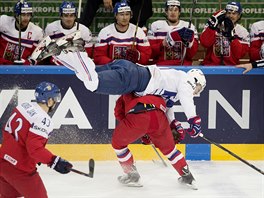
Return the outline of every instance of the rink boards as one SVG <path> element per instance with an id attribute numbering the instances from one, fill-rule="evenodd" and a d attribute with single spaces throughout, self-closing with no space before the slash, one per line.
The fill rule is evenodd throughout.
<path id="1" fill-rule="evenodd" d="M 89 92 L 70 70 L 63 67 L 51 66 L 24 67 L 10 66 L 1 66 L 0 71 L 0 104 L 1 126 L 2 128 L 15 105 L 25 100 L 32 100 L 34 97 L 34 89 L 37 84 L 42 81 L 49 81 L 55 83 L 61 88 L 62 96 L 61 102 L 52 116 L 54 123 L 54 132 L 50 138 L 48 147 L 55 153 L 71 160 L 86 160 L 92 157 L 98 160 L 115 160 L 116 157 L 111 147 L 111 137 L 116 124 L 113 114 L 113 110 L 117 96 L 100 95 Z M 198 67 L 205 72 L 207 80 L 207 86 L 200 96 L 194 98 L 197 114 L 201 115 L 202 121 L 203 134 L 207 137 L 224 146 L 241 157 L 251 160 L 264 160 L 264 107 L 263 103 L 264 99 L 264 69 L 255 69 L 246 75 L 242 75 L 242 70 L 231 67 Z M 200 138 L 192 139 L 187 136 L 181 144 L 176 146 L 186 155 L 186 158 L 190 160 L 233 160 L 235 159 L 217 147 L 206 142 Z M 156 155 L 151 146 L 144 146 L 137 142 L 129 147 L 137 159 L 144 160 L 155 159 Z M 178 102 L 174 105 L 175 116 L 187 127 L 186 119 Z M 176 67 L 185 71 L 193 67 Z"/>

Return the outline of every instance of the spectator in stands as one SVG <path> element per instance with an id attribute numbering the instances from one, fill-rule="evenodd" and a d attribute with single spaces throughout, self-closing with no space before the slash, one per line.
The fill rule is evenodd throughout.
<path id="1" fill-rule="evenodd" d="M 180 1 L 176 0 L 167 0 L 165 4 L 165 8 L 166 20 L 159 20 L 152 23 L 150 29 L 148 33 L 148 37 L 152 50 L 152 58 L 157 65 L 192 65 L 192 59 L 196 53 L 198 48 L 198 34 L 196 29 L 194 25 L 180 19 L 181 8 Z"/>
<path id="2" fill-rule="evenodd" d="M 128 5 L 131 7 L 133 14 L 131 18 L 131 23 L 132 23 L 136 25 L 138 20 L 138 16 L 141 8 L 141 10 L 143 10 L 140 15 L 139 23 L 139 27 L 147 26 L 146 25 L 147 20 L 151 17 L 153 13 L 152 10 L 152 0 L 146 0 L 142 1 L 136 0 L 127 0 Z M 88 27 L 90 27 L 95 16 L 97 11 L 102 3 L 103 5 L 104 3 L 104 8 L 108 10 L 113 10 L 113 5 L 114 5 L 118 2 L 120 2 L 120 0 L 87 0 L 83 13 L 80 20 L 81 23 Z"/>
<path id="3" fill-rule="evenodd" d="M 246 55 L 249 50 L 249 34 L 247 30 L 238 23 L 242 16 L 242 5 L 238 2 L 229 2 L 224 10 L 219 11 L 212 15 L 209 19 L 200 37 L 200 41 L 202 45 L 207 49 L 206 56 L 203 62 L 203 65 L 234 65 L 239 64 L 239 59 Z"/>
<path id="4" fill-rule="evenodd" d="M 264 20 L 260 21 L 259 21 L 252 24 L 250 34 L 250 51 L 249 56 L 250 54 L 250 60 L 252 61 L 256 61 L 262 59 L 264 59 Z"/>
<path id="5" fill-rule="evenodd" d="M 100 65 L 106 64 L 110 62 L 115 59 L 126 59 L 135 63 L 147 64 L 151 55 L 151 48 L 144 32 L 140 27 L 137 27 L 133 24 L 129 22 L 132 15 L 131 7 L 126 3 L 122 2 L 116 4 L 114 8 L 114 13 L 116 22 L 109 25 L 104 28 L 100 31 L 95 45 L 94 52 L 94 60 L 95 64 Z"/>
<path id="6" fill-rule="evenodd" d="M 51 39 L 57 39 L 74 32 L 79 29 L 81 33 L 81 37 L 83 40 L 85 49 L 89 56 L 90 57 L 92 58 L 92 55 L 93 45 L 91 41 L 92 40 L 92 36 L 91 32 L 88 28 L 81 24 L 77 24 L 76 20 L 77 16 L 77 9 L 72 1 L 64 1 L 61 5 L 59 11 L 60 16 L 60 20 L 57 20 L 47 25 L 45 29 L 45 35 L 49 35 Z"/>
<path id="7" fill-rule="evenodd" d="M 18 1 L 14 7 L 14 16 L 1 15 L 0 18 L 0 64 L 4 64 L 8 65 L 13 64 L 23 64 L 28 65 L 32 62 L 28 60 L 28 59 L 31 54 L 34 50 L 38 43 L 43 37 L 43 30 L 39 27 L 31 22 L 33 11 L 32 5 L 26 1 Z"/>

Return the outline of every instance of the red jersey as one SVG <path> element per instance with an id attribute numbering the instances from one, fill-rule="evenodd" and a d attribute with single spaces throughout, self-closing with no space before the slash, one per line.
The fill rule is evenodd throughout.
<path id="1" fill-rule="evenodd" d="M 2 145 L 0 149 L 0 157 L 5 160 L 9 162 L 13 165 L 18 169 L 27 172 L 33 172 L 36 168 L 36 164 L 40 162 L 46 164 L 52 163 L 53 154 L 45 148 L 49 136 L 53 129 L 52 121 L 50 117 L 37 103 L 26 102 L 19 105 L 15 108 L 6 124 L 3 128 L 2 132 L 3 136 Z"/>
<path id="2" fill-rule="evenodd" d="M 205 58 L 203 62 L 203 65 L 220 65 L 221 63 L 221 55 L 222 57 L 223 55 L 223 61 L 224 65 L 235 65 L 239 64 L 239 60 L 247 54 L 249 50 L 249 34 L 247 30 L 239 24 L 236 24 L 234 28 L 235 36 L 234 34 L 235 39 L 234 39 L 230 42 L 227 37 L 222 36 L 215 30 L 210 29 L 206 24 L 205 28 L 200 36 L 200 41 L 201 45 L 207 49 Z M 221 50 L 222 52 L 222 56 L 221 54 Z"/>
<path id="3" fill-rule="evenodd" d="M 184 27 L 188 27 L 190 23 L 179 19 L 179 23 L 175 26 L 170 26 L 166 20 L 159 20 L 157 21 L 156 21 L 151 24 L 151 28 L 148 33 L 148 37 L 152 50 L 152 58 L 155 64 L 159 65 L 173 65 L 173 66 L 177 65 L 181 65 L 181 60 L 183 55 L 184 47 L 181 39 L 179 35 L 177 40 L 175 40 L 175 44 L 172 48 L 164 47 L 162 43 L 163 41 L 166 37 L 168 33 L 173 34 L 177 33 L 177 30 Z M 183 65 L 192 65 L 192 59 L 195 55 L 198 49 L 198 33 L 194 25 L 192 23 L 190 29 L 194 31 L 194 38 L 192 46 L 190 48 L 186 48 L 186 55 L 184 58 Z"/>
<path id="4" fill-rule="evenodd" d="M 126 94 L 119 97 L 116 103 L 115 110 L 115 116 L 117 119 L 118 120 L 122 120 L 125 116 L 136 104 L 140 103 L 147 104 L 151 104 L 157 108 L 155 109 L 159 109 L 165 112 L 166 110 L 166 106 L 165 102 L 163 98 L 159 96 L 149 95 L 138 97 L 131 93 L 127 94 Z"/>
<path id="5" fill-rule="evenodd" d="M 19 32 L 15 26 L 15 17 L 8 16 L 4 15 L 0 16 L 0 64 L 13 64 L 13 61 L 18 59 L 19 53 L 19 38 L 18 40 Z M 35 25 L 31 22 L 30 21 L 27 28 L 25 31 L 21 31 L 21 58 L 25 60 L 27 60 L 30 55 L 31 55 L 38 43 L 43 37 L 43 30 L 39 27 Z"/>

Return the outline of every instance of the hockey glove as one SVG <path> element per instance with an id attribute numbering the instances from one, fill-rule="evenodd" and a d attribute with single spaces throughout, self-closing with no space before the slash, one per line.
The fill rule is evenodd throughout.
<path id="1" fill-rule="evenodd" d="M 50 167 L 52 168 L 58 172 L 62 174 L 66 174 L 70 172 L 70 169 L 74 166 L 66 160 L 65 160 L 58 156 L 55 156 L 53 161 Z"/>
<path id="2" fill-rule="evenodd" d="M 208 19 L 207 24 L 209 27 L 210 28 L 214 30 L 216 30 L 219 24 L 221 24 L 224 20 L 226 12 L 227 11 L 223 10 L 219 12 L 218 13 L 213 15 Z"/>
<path id="3" fill-rule="evenodd" d="M 147 134 L 145 135 L 142 137 L 141 136 L 141 140 L 142 144 L 147 145 L 153 144 L 152 143 L 150 138 Z"/>
<path id="4" fill-rule="evenodd" d="M 232 40 L 234 37 L 234 25 L 231 19 L 227 17 L 224 19 L 224 30 L 222 34 L 224 35 L 222 36 L 229 38 L 229 40 Z"/>
<path id="5" fill-rule="evenodd" d="M 260 58 L 263 59 L 264 59 L 264 41 L 261 46 L 260 53 Z"/>
<path id="6" fill-rule="evenodd" d="M 137 63 L 139 61 L 140 55 L 139 51 L 135 49 L 127 49 L 126 52 L 125 59 L 130 61 L 134 63 Z"/>
<path id="7" fill-rule="evenodd" d="M 192 138 L 194 138 L 198 137 L 201 132 L 202 132 L 201 127 L 201 118 L 199 116 L 195 116 L 195 117 L 189 119 L 188 122 L 190 124 L 190 128 L 188 129 L 187 130 L 187 131 Z"/>
<path id="8" fill-rule="evenodd" d="M 176 144 L 180 143 L 183 139 L 184 141 L 185 135 L 185 131 L 182 126 L 180 122 L 175 119 L 171 122 L 170 126 L 173 136 L 175 143 Z"/>
<path id="9" fill-rule="evenodd" d="M 176 31 L 178 32 L 185 47 L 189 47 L 189 43 L 191 43 L 193 41 L 194 37 L 194 31 L 188 28 L 184 27 Z"/>

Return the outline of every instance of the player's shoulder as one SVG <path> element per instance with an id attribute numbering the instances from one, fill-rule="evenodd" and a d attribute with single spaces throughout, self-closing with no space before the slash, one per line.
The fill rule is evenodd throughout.
<path id="1" fill-rule="evenodd" d="M 252 24 L 251 29 L 250 28 L 251 32 L 255 33 L 264 32 L 264 20 L 260 21 L 258 21 Z"/>
<path id="2" fill-rule="evenodd" d="M 29 31 L 35 32 L 33 33 L 37 35 L 39 35 L 37 36 L 42 35 L 43 38 L 43 32 L 44 32 L 42 28 L 35 24 L 31 22 L 30 21 L 28 26 L 30 27 L 28 27 Z"/>
<path id="3" fill-rule="evenodd" d="M 156 31 L 158 31 L 162 29 L 167 26 L 168 26 L 168 24 L 166 20 L 156 20 L 158 21 L 154 21 L 151 25 L 151 30 L 155 32 Z"/>
<path id="4" fill-rule="evenodd" d="M 118 31 L 116 31 L 114 23 L 110 24 L 105 27 L 101 29 L 98 35 L 98 37 L 110 37 L 108 36 L 113 35 Z"/>
<path id="5" fill-rule="evenodd" d="M 0 15 L 0 22 L 1 26 L 5 26 L 10 27 L 10 25 L 14 23 L 15 19 L 15 18 L 10 16 L 4 15 Z"/>

